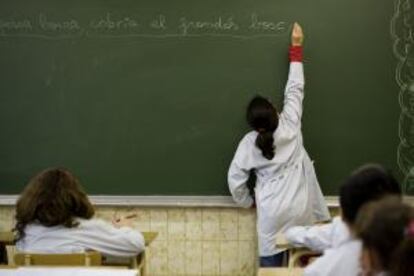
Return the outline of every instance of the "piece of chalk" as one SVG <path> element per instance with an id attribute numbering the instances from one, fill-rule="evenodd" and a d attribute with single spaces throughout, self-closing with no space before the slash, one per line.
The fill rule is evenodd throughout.
<path id="1" fill-rule="evenodd" d="M 132 214 L 127 216 L 126 217 L 117 219 L 116 222 L 122 221 L 120 220 L 122 219 L 129 219 L 137 217 L 137 215 L 136 214 Z"/>

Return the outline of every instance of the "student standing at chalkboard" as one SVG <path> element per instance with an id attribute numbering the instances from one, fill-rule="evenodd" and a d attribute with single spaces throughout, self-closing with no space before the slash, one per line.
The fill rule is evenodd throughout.
<path id="1" fill-rule="evenodd" d="M 32 178 L 18 199 L 16 209 L 16 223 L 17 241 L 16 246 L 18 251 L 37 253 L 77 253 L 92 250 L 98 251 L 104 255 L 124 257 L 136 256 L 144 250 L 144 239 L 140 231 L 130 228 L 131 220 L 126 218 L 118 219 L 111 224 L 94 218 L 94 209 L 87 196 L 83 191 L 77 179 L 66 169 L 52 168 L 44 171 Z"/>
<path id="2" fill-rule="evenodd" d="M 292 44 L 289 51 L 290 65 L 289 75 L 285 91 L 283 110 L 278 114 L 277 110 L 270 101 L 262 97 L 255 97 L 247 107 L 247 121 L 253 130 L 245 135 L 239 144 L 228 173 L 228 181 L 230 190 L 235 201 L 243 207 L 253 207 L 254 201 L 250 195 L 246 184 L 251 170 L 255 172 L 257 178 L 255 190 L 255 199 L 257 207 L 257 225 L 260 262 L 260 267 L 280 266 L 283 258 L 283 251 L 276 247 L 276 234 L 291 226 L 311 224 L 317 221 L 328 220 L 330 216 L 318 183 L 313 164 L 304 148 L 301 130 L 302 104 L 304 96 L 304 78 L 302 60 L 302 51 L 303 33 L 301 27 L 295 22 L 291 37 Z"/>

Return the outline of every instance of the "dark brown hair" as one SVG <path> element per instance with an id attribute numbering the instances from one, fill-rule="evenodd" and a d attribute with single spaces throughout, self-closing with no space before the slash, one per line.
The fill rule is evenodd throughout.
<path id="1" fill-rule="evenodd" d="M 358 215 L 356 222 L 356 231 L 357 235 L 362 241 L 364 247 L 377 256 L 380 267 L 376 270 L 389 271 L 391 276 L 405 276 L 414 275 L 414 264 L 412 258 L 414 250 L 414 233 L 409 233 L 408 229 L 411 223 L 414 223 L 414 209 L 410 206 L 401 202 L 401 199 L 397 197 L 388 197 L 379 201 L 370 203 L 363 207 Z"/>
<path id="2" fill-rule="evenodd" d="M 380 165 L 376 164 L 366 164 L 356 170 L 348 177 L 344 180 L 340 188 L 340 202 L 343 218 L 348 224 L 353 225 L 359 210 L 365 204 L 371 201 L 378 200 L 385 196 L 390 195 L 401 196 L 401 189 L 399 184 L 391 172 Z"/>
<path id="3" fill-rule="evenodd" d="M 251 128 L 258 131 L 258 135 L 256 139 L 256 146 L 261 150 L 262 154 L 265 158 L 269 160 L 273 159 L 275 152 L 275 148 L 273 134 L 278 126 L 278 115 L 276 110 L 274 106 L 265 98 L 260 96 L 255 96 L 250 102 L 247 109 L 247 121 Z"/>
<path id="4" fill-rule="evenodd" d="M 22 239 L 25 235 L 24 230 L 28 224 L 36 222 L 48 227 L 59 225 L 63 225 L 70 228 L 78 225 L 75 220 L 76 217 L 88 219 L 92 218 L 94 214 L 94 209 L 87 196 L 76 177 L 67 170 L 62 168 L 50 168 L 41 172 L 30 180 L 18 199 L 16 209 L 16 221 L 15 230 L 17 233 L 17 240 Z"/>

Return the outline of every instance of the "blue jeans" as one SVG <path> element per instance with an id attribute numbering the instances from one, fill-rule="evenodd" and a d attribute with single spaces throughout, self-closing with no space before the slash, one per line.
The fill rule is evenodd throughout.
<path id="1" fill-rule="evenodd" d="M 285 256 L 287 251 L 285 251 L 274 255 L 268 256 L 260 257 L 260 267 L 280 267 L 283 265 L 283 261 L 284 257 Z"/>

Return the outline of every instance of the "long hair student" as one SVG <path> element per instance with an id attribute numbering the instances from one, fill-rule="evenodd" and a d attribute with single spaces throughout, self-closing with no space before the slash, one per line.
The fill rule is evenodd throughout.
<path id="1" fill-rule="evenodd" d="M 144 250 L 144 238 L 139 231 L 130 227 L 121 227 L 130 225 L 130 221 L 126 219 L 117 221 L 112 224 L 94 218 L 95 211 L 92 205 L 77 178 L 67 170 L 62 168 L 49 168 L 39 173 L 30 180 L 17 201 L 15 230 L 17 235 L 17 241 L 16 246 L 18 251 L 37 253 L 68 253 L 83 252 L 88 249 L 98 251 L 105 255 L 118 256 L 135 256 Z"/>
<path id="2" fill-rule="evenodd" d="M 304 79 L 302 59 L 302 49 L 303 33 L 301 28 L 296 22 L 293 28 L 289 53 L 290 63 L 289 74 L 284 96 L 284 103 L 283 108 L 279 113 L 275 106 L 266 98 L 259 96 L 254 97 L 248 104 L 246 118 L 251 131 L 245 135 L 239 144 L 229 169 L 228 176 L 229 189 L 234 199 L 240 206 L 248 208 L 254 205 L 254 200 L 250 195 L 247 183 L 250 173 L 254 172 L 256 176 L 255 199 L 257 210 L 257 226 L 260 261 L 261 266 L 280 266 L 284 255 L 281 249 L 276 247 L 276 234 L 294 225 L 306 225 L 322 220 L 326 220 L 330 217 L 318 183 L 313 164 L 304 147 L 301 129 L 302 103 L 304 96 Z"/>
<path id="3" fill-rule="evenodd" d="M 16 207 L 16 221 L 17 241 L 25 237 L 25 229 L 28 224 L 36 222 L 48 227 L 62 225 L 69 228 L 76 227 L 79 223 L 75 218 L 91 219 L 94 215 L 95 211 L 86 194 L 81 187 L 79 182 L 73 175 L 63 168 L 58 168 L 54 169 L 48 169 L 41 172 L 30 180 L 18 199 Z"/>

